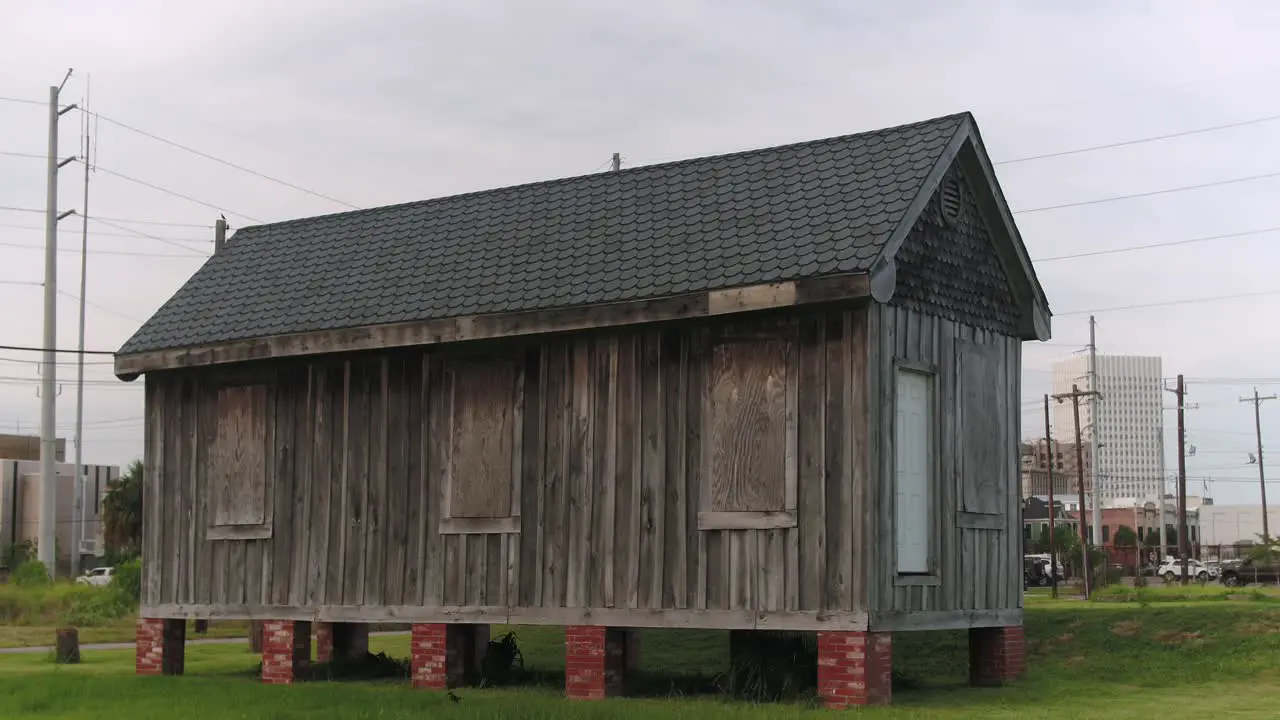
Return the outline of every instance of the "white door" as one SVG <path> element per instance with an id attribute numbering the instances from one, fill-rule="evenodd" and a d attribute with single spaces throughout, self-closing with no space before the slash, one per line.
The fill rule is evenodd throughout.
<path id="1" fill-rule="evenodd" d="M 931 520 L 931 481 L 934 450 L 933 401 L 933 379 L 931 375 L 900 369 L 897 373 L 895 447 L 895 512 L 897 573 L 929 573 L 929 539 Z"/>

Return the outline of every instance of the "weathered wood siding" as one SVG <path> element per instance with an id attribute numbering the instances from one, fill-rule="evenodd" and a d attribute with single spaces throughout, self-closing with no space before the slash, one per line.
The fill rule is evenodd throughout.
<path id="1" fill-rule="evenodd" d="M 1022 607 L 1020 498 L 1016 447 L 1019 440 L 1021 342 L 1015 338 L 901 307 L 875 306 L 871 312 L 872 393 L 876 401 L 870 404 L 875 473 L 885 481 L 874 486 L 874 568 L 869 584 L 873 611 L 894 614 L 940 611 L 1014 610 Z M 929 578 L 897 577 L 894 555 L 894 394 L 896 365 L 899 360 L 935 370 L 938 420 L 936 489 L 933 495 L 935 573 Z"/>
<path id="2" fill-rule="evenodd" d="M 450 403 L 503 392 L 456 394 L 446 392 L 446 366 L 459 350 L 448 346 L 306 359 L 249 369 L 267 382 L 266 472 L 273 499 L 270 538 L 209 540 L 211 457 L 218 433 L 217 388 L 231 368 L 172 371 L 146 375 L 147 423 L 144 604 L 261 609 L 264 605 L 305 610 L 350 606 L 352 620 L 369 607 L 485 609 L 596 608 L 741 612 L 745 619 L 770 611 L 866 611 L 871 572 L 869 419 L 874 405 L 866 360 L 870 326 L 865 307 L 795 315 L 791 347 L 761 346 L 792 361 L 786 389 L 778 372 L 758 374 L 752 365 L 730 375 L 751 386 L 739 405 L 750 409 L 768 434 L 790 427 L 795 441 L 748 446 L 784 475 L 789 462 L 794 479 L 795 525 L 762 529 L 698 530 L 698 516 L 706 472 L 706 409 L 712 401 L 710 337 L 724 324 L 708 321 L 536 338 L 521 345 L 493 343 L 494 351 L 523 357 L 518 440 L 493 446 L 517 459 L 520 483 L 513 495 L 518 532 L 441 534 L 440 507 L 451 449 L 489 446 L 450 435 Z M 729 509 L 779 501 L 783 493 L 754 494 L 751 488 L 727 487 L 712 494 Z M 566 614 L 530 612 L 522 620 L 556 622 Z M 468 415 L 472 423 L 507 423 L 506 416 Z M 485 471 L 485 484 L 502 475 L 496 466 Z"/>

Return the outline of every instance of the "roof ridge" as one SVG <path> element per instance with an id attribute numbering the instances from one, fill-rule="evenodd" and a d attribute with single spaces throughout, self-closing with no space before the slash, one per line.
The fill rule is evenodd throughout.
<path id="1" fill-rule="evenodd" d="M 732 158 L 770 151 L 791 150 L 869 135 L 895 132 L 956 119 L 973 121 L 972 111 L 962 111 L 913 122 L 821 138 L 700 156 L 631 167 L 615 171 L 601 171 L 557 178 L 552 178 L 397 203 L 309 216 L 247 226 L 237 230 L 237 234 L 262 228 L 281 228 L 296 224 L 314 221 L 357 216 L 361 214 L 428 205 L 439 202 L 468 198 L 538 186 L 549 186 L 576 181 L 600 175 L 617 176 L 717 159 Z"/>

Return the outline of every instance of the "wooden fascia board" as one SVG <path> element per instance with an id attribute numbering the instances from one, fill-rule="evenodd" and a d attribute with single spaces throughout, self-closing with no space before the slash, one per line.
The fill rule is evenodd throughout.
<path id="1" fill-rule="evenodd" d="M 146 372 L 289 357 L 373 350 L 592 329 L 697 318 L 866 298 L 871 295 L 871 273 L 857 273 L 771 283 L 637 301 L 518 313 L 482 315 L 280 335 L 201 346 L 115 355 L 114 371 L 116 376 L 129 381 Z"/>

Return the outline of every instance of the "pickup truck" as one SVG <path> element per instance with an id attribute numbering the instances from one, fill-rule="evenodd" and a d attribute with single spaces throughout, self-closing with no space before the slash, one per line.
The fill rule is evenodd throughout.
<path id="1" fill-rule="evenodd" d="M 1280 580 L 1280 566 L 1275 562 L 1262 562 L 1256 561 L 1251 558 L 1222 561 L 1221 580 L 1224 585 L 1235 587 L 1251 583 L 1264 584 L 1277 584 Z"/>

